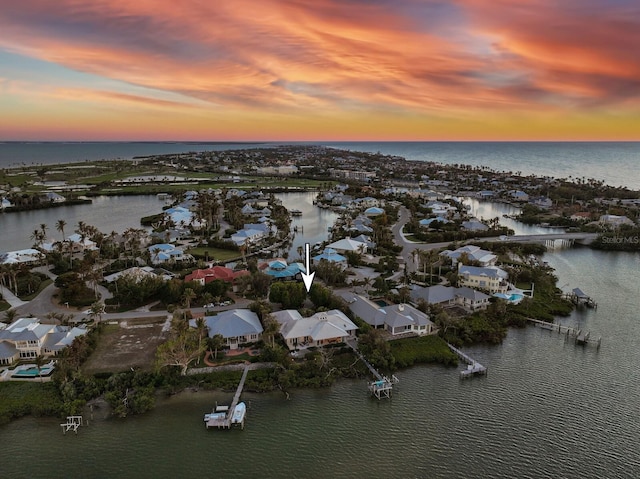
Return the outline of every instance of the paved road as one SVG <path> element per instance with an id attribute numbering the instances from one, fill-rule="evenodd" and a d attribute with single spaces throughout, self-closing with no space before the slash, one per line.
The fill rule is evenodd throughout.
<path id="1" fill-rule="evenodd" d="M 406 239 L 402 232 L 405 225 L 410 219 L 410 212 L 403 205 L 399 211 L 399 218 L 397 223 L 392 226 L 392 230 L 397 244 L 403 247 L 403 250 L 400 254 L 405 262 L 405 267 L 409 273 L 416 271 L 416 260 L 414 257 L 414 251 L 419 250 L 430 250 L 443 248 L 451 244 L 452 241 L 436 243 L 417 243 L 409 241 Z"/>
<path id="2" fill-rule="evenodd" d="M 446 247 L 453 242 L 452 241 L 436 243 L 415 243 L 407 240 L 402 233 L 404 226 L 410 219 L 410 212 L 403 205 L 399 211 L 399 218 L 397 223 L 392 226 L 392 230 L 397 244 L 403 246 L 402 257 L 409 273 L 416 271 L 416 260 L 414 257 L 414 251 L 419 250 L 427 250 L 440 249 Z M 508 242 L 544 242 L 548 240 L 564 239 L 569 240 L 579 240 L 588 243 L 594 240 L 599 235 L 595 233 L 575 232 L 573 233 L 558 233 L 508 236 Z M 501 241 L 501 237 L 487 237 L 476 240 L 468 240 L 461 243 L 465 244 L 480 241 L 496 242 Z M 402 275 L 402 271 L 393 276 Z"/>

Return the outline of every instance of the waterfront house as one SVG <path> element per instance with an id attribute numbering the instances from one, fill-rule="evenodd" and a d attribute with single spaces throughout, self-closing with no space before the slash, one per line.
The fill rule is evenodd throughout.
<path id="1" fill-rule="evenodd" d="M 335 250 L 340 253 L 351 252 L 355 252 L 361 254 L 367 252 L 367 244 L 362 242 L 356 241 L 350 238 L 344 238 L 340 240 L 330 244 L 327 247 Z"/>
<path id="2" fill-rule="evenodd" d="M 444 307 L 459 306 L 471 311 L 486 309 L 490 303 L 490 296 L 482 292 L 466 287 L 456 287 L 437 285 L 426 287 L 421 287 L 416 285 L 412 285 L 410 294 L 412 301 L 416 302 L 421 299 L 425 301 L 429 304 L 437 304 Z"/>
<path id="3" fill-rule="evenodd" d="M 337 264 L 344 268 L 348 267 L 347 266 L 347 258 L 344 256 L 337 253 L 334 249 L 330 248 L 326 248 L 321 254 L 317 255 L 312 258 L 315 263 L 319 262 L 323 260 L 327 261 L 331 263 Z"/>
<path id="4" fill-rule="evenodd" d="M 231 349 L 237 349 L 240 344 L 251 343 L 257 342 L 262 338 L 263 328 L 256 313 L 246 309 L 231 309 L 233 310 L 224 311 L 212 316 L 205 316 L 204 320 L 207 327 L 209 337 L 212 338 L 216 335 L 221 335 L 224 339 L 225 344 Z M 196 327 L 196 320 L 193 319 L 188 322 L 191 327 Z"/>
<path id="5" fill-rule="evenodd" d="M 509 288 L 508 275 L 505 271 L 495 266 L 483 267 L 468 266 L 458 262 L 458 282 L 459 286 L 465 286 L 476 289 L 487 291 L 492 294 L 495 293 L 506 293 Z"/>
<path id="6" fill-rule="evenodd" d="M 302 317 L 298 311 L 294 310 L 279 311 L 271 314 L 280 325 L 280 332 L 290 350 L 311 347 L 320 347 L 332 344 L 343 343 L 355 337 L 357 326 L 342 312 L 336 309 L 317 313 L 309 317 Z"/>
<path id="7" fill-rule="evenodd" d="M 461 226 L 462 228 L 468 231 L 486 231 L 490 228 L 487 225 L 481 222 L 475 218 L 471 218 L 470 220 L 461 222 Z"/>
<path id="8" fill-rule="evenodd" d="M 31 248 L 27 249 L 7 252 L 0 254 L 0 264 L 24 264 L 33 265 L 41 263 L 45 257 L 43 253 L 35 249 Z"/>
<path id="9" fill-rule="evenodd" d="M 44 192 L 42 199 L 51 203 L 62 203 L 66 201 L 66 198 L 54 192 L 46 192 L 45 194 Z"/>
<path id="10" fill-rule="evenodd" d="M 20 318 L 4 329 L 0 330 L 0 365 L 9 365 L 18 360 L 34 359 L 39 356 L 48 357 L 56 355 L 63 349 L 71 344 L 76 337 L 86 334 L 86 328 L 60 326 L 52 324 L 41 324 L 37 318 Z"/>
<path id="11" fill-rule="evenodd" d="M 529 195 L 526 193 L 520 190 L 512 190 L 508 192 L 508 193 L 512 200 L 520 202 L 525 202 L 529 201 Z"/>
<path id="12" fill-rule="evenodd" d="M 435 325 L 430 320 L 428 315 L 407 304 L 402 304 L 382 306 L 360 295 L 349 292 L 339 294 L 347 303 L 352 312 L 373 327 L 384 329 L 393 335 L 409 333 L 414 333 L 420 335 L 435 333 Z"/>
<path id="13" fill-rule="evenodd" d="M 76 233 L 71 235 L 67 239 L 67 241 L 70 245 L 71 250 L 75 253 L 80 252 L 91 250 L 98 250 L 97 243 L 83 235 Z"/>
<path id="14" fill-rule="evenodd" d="M 479 246 L 473 245 L 467 245 L 454 250 L 446 250 L 440 253 L 441 256 L 449 258 L 454 266 L 459 262 L 461 258 L 466 258 L 471 261 L 476 262 L 484 267 L 495 265 L 497 258 L 491 251 L 481 249 Z"/>

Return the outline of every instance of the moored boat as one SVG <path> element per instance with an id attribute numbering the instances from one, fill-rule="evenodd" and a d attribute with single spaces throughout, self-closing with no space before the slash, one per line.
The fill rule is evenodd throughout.
<path id="1" fill-rule="evenodd" d="M 244 422 L 244 418 L 246 413 L 246 404 L 243 402 L 239 402 L 234 409 L 232 417 L 232 423 L 235 424 L 241 424 Z"/>

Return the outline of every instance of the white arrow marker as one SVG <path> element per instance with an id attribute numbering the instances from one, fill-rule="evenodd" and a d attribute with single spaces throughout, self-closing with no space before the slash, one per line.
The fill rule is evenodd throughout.
<path id="1" fill-rule="evenodd" d="M 303 280 L 307 293 L 309 292 L 315 276 L 315 271 L 310 273 L 310 247 L 309 243 L 305 243 L 305 269 L 306 273 L 301 273 Z"/>

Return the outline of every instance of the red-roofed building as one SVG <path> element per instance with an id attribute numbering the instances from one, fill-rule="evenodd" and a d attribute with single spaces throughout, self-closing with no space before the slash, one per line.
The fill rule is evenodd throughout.
<path id="1" fill-rule="evenodd" d="M 189 274 L 185 278 L 185 282 L 196 281 L 203 285 L 215 280 L 221 280 L 229 283 L 233 283 L 237 277 L 251 274 L 246 270 L 235 271 L 229 268 L 221 266 L 215 266 L 208 269 L 198 269 Z"/>

